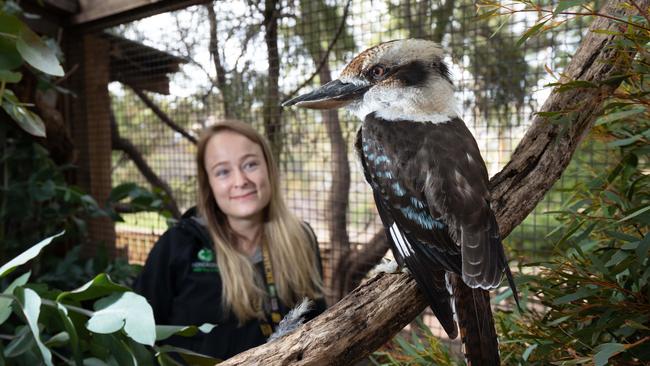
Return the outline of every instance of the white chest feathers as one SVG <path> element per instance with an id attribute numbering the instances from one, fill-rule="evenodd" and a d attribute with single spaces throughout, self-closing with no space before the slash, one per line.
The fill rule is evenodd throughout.
<path id="1" fill-rule="evenodd" d="M 429 80 L 428 85 L 413 87 L 399 87 L 394 85 L 377 85 L 368 90 L 361 101 L 352 104 L 348 107 L 360 120 L 364 120 L 367 115 L 374 112 L 376 116 L 385 120 L 405 120 L 421 122 L 441 123 L 450 120 L 458 115 L 452 86 L 447 82 L 440 79 Z"/>

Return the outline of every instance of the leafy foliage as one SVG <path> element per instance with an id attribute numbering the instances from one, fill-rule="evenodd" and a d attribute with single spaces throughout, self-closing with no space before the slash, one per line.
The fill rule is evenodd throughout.
<path id="1" fill-rule="evenodd" d="M 45 125 L 39 116 L 28 109 L 29 105 L 20 102 L 14 93 L 6 88 L 6 84 L 14 84 L 20 82 L 22 75 L 20 68 L 25 64 L 29 65 L 31 70 L 41 77 L 46 78 L 54 76 L 63 76 L 64 73 L 57 56 L 57 50 L 52 43 L 47 43 L 32 31 L 19 17 L 21 10 L 14 1 L 0 1 L 0 106 L 25 132 L 40 137 L 45 137 Z"/>
<path id="2" fill-rule="evenodd" d="M 170 357 L 173 352 L 193 364 L 215 364 L 217 360 L 182 349 L 156 344 L 172 335 L 191 336 L 199 332 L 210 332 L 214 326 L 206 324 L 200 327 L 190 326 L 155 326 L 152 308 L 143 297 L 134 293 L 128 287 L 114 283 L 108 275 L 101 274 L 77 289 L 64 292 L 41 285 L 27 282 L 32 274 L 27 272 L 6 285 L 0 297 L 0 364 L 24 364 L 125 365 L 154 365 L 156 360 L 162 365 L 179 365 L 177 359 Z M 0 268 L 1 278 L 34 258 L 60 234 L 46 238 Z"/>
<path id="3" fill-rule="evenodd" d="M 461 364 L 451 354 L 445 345 L 440 342 L 437 337 L 433 335 L 427 325 L 423 323 L 421 317 L 417 317 L 412 327 L 408 338 L 402 335 L 397 335 L 387 344 L 375 352 L 370 356 L 370 360 L 374 365 L 381 366 L 414 365 L 429 365 L 452 366 Z"/>
<path id="4" fill-rule="evenodd" d="M 596 122 L 590 138 L 602 141 L 610 147 L 612 163 L 608 169 L 594 172 L 590 180 L 576 183 L 573 196 L 561 211 L 556 213 L 561 225 L 549 235 L 555 239 L 555 256 L 548 261 L 528 264 L 522 272 L 530 274 L 520 276 L 522 291 L 529 294 L 529 310 L 519 315 L 500 313 L 498 324 L 507 340 L 501 342 L 503 358 L 510 364 L 544 365 L 551 364 L 640 365 L 650 363 L 650 264 L 648 257 L 650 246 L 650 188 L 649 163 L 650 113 L 647 99 L 649 68 L 646 61 L 647 51 L 644 47 L 650 39 L 648 28 L 648 10 L 643 17 L 619 20 L 629 25 L 618 32 L 620 46 L 634 46 L 640 51 L 635 59 L 617 61 L 632 63 L 632 72 L 617 79 L 625 81 L 614 95 L 608 97 L 603 115 Z M 568 89 L 592 86 L 570 83 L 557 86 Z M 558 14 L 570 6 L 586 6 L 560 2 Z M 548 117 L 561 119 L 565 116 L 559 114 Z"/>

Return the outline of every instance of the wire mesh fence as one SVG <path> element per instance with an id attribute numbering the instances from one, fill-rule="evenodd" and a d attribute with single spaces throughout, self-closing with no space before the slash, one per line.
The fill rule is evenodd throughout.
<path id="1" fill-rule="evenodd" d="M 362 49 L 390 39 L 415 37 L 438 41 L 448 53 L 460 114 L 476 138 L 491 176 L 506 164 L 533 117 L 550 92 L 546 87 L 562 69 L 584 34 L 587 25 L 570 21 L 553 31 L 519 44 L 520 35 L 536 22 L 535 14 L 500 19 L 478 20 L 474 1 L 378 1 L 374 0 L 338 1 L 266 1 L 262 3 L 240 1 L 216 2 L 191 7 L 98 31 L 95 37 L 106 43 L 109 66 L 110 117 L 113 125 L 111 173 L 112 186 L 131 181 L 168 193 L 179 214 L 196 204 L 195 140 L 200 130 L 221 118 L 236 118 L 249 122 L 269 137 L 279 157 L 285 197 L 293 211 L 316 230 L 323 257 L 327 284 L 333 292 L 349 290 L 339 266 L 345 260 L 346 268 L 364 268 L 362 261 L 373 261 L 370 248 L 383 233 L 369 187 L 365 184 L 352 144 L 360 121 L 344 111 L 326 112 L 280 108 L 280 101 L 337 77 L 342 68 Z M 569 194 L 565 190 L 586 173 L 571 167 L 535 211 L 504 241 L 511 258 L 529 259 L 545 255 L 550 248 L 545 236 L 557 225 L 552 215 L 544 213 L 558 209 Z M 124 214 L 125 222 L 116 225 L 116 242 L 132 262 L 142 263 L 155 240 L 167 227 L 164 217 L 151 213 Z M 593 144 L 584 146 L 575 157 L 596 167 L 607 160 Z"/>

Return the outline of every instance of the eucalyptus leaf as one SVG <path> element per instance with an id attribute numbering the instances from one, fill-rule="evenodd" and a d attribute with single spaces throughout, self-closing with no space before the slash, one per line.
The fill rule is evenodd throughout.
<path id="1" fill-rule="evenodd" d="M 22 24 L 20 20 L 15 16 L 4 13 L 0 13 L 0 69 L 5 70 L 13 70 L 19 67 L 23 63 L 23 59 L 16 49 L 16 43 Z"/>
<path id="2" fill-rule="evenodd" d="M 631 219 L 646 212 L 650 210 L 650 205 L 649 205 L 637 210 L 621 219 L 616 222 L 619 223 L 620 223 Z"/>
<path id="3" fill-rule="evenodd" d="M 526 362 L 534 350 L 538 347 L 538 344 L 535 343 L 527 347 L 523 354 L 522 355 L 522 359 Z"/>
<path id="4" fill-rule="evenodd" d="M 45 239 L 38 243 L 3 265 L 0 269 L 0 277 L 3 277 L 10 273 L 17 267 L 27 262 L 37 256 L 43 248 L 51 243 L 53 239 L 63 235 L 65 231 L 61 231 L 60 233 L 56 234 Z"/>
<path id="5" fill-rule="evenodd" d="M 14 72 L 7 70 L 0 69 L 0 81 L 3 81 L 9 83 L 17 83 L 21 81 L 22 77 L 22 73 L 18 72 Z"/>
<path id="6" fill-rule="evenodd" d="M 646 111 L 646 107 L 637 107 L 633 108 L 606 114 L 606 115 L 599 117 L 595 122 L 595 127 L 600 125 L 610 123 L 619 120 L 631 117 Z"/>
<path id="7" fill-rule="evenodd" d="M 109 351 L 109 364 L 113 363 L 119 366 L 138 366 L 137 361 L 135 356 L 125 342 L 120 336 L 113 334 L 98 334 L 94 336 L 99 344 Z"/>
<path id="8" fill-rule="evenodd" d="M 174 335 L 177 335 L 185 337 L 191 337 L 195 335 L 200 331 L 207 334 L 213 330 L 217 325 L 205 323 L 199 327 L 195 326 L 186 326 L 164 325 L 156 325 L 156 341 L 160 341 L 168 338 Z"/>
<path id="9" fill-rule="evenodd" d="M 84 359 L 82 365 L 85 366 L 107 366 L 109 365 L 100 359 L 93 357 L 88 358 Z"/>
<path id="10" fill-rule="evenodd" d="M 65 329 L 69 335 L 70 339 L 70 345 L 73 353 L 73 357 L 77 366 L 83 365 L 79 344 L 79 339 L 78 334 L 76 328 L 69 315 L 67 308 L 60 303 L 56 303 L 57 310 Z"/>
<path id="11" fill-rule="evenodd" d="M 8 319 L 11 314 L 12 310 L 11 305 L 13 302 L 13 298 L 2 297 L 0 300 L 0 324 L 2 324 Z M 15 288 L 25 285 L 29 279 L 32 271 L 28 271 L 14 280 L 3 292 L 4 295 L 13 295 Z"/>
<path id="12" fill-rule="evenodd" d="M 59 61 L 56 56 L 56 52 L 47 45 L 39 36 L 26 26 L 23 26 L 20 31 L 18 40 L 16 42 L 16 48 L 27 63 L 33 67 L 47 74 L 55 76 L 63 76 L 64 72 Z"/>
<path id="13" fill-rule="evenodd" d="M 34 337 L 31 334 L 28 326 L 23 326 L 18 328 L 15 337 L 9 343 L 5 348 L 3 352 L 4 356 L 8 358 L 12 358 L 18 356 L 22 354 L 33 347 L 35 343 Z"/>
<path id="14" fill-rule="evenodd" d="M 52 366 L 52 355 L 50 351 L 43 343 L 40 338 L 40 331 L 38 325 L 38 320 L 40 313 L 40 309 L 42 301 L 39 295 L 34 291 L 28 288 L 21 288 L 17 291 L 22 301 L 21 307 L 26 320 L 29 327 L 35 340 L 42 357 L 44 363 L 48 366 Z"/>
<path id="15" fill-rule="evenodd" d="M 111 280 L 110 276 L 104 273 L 101 273 L 92 280 L 74 290 L 60 293 L 57 297 L 57 301 L 69 300 L 80 301 L 95 299 L 117 292 L 124 292 L 131 291 L 131 289 L 125 286 L 116 283 Z"/>
<path id="16" fill-rule="evenodd" d="M 553 12 L 556 16 L 557 15 L 570 8 L 573 7 L 581 5 L 585 3 L 587 3 L 587 1 L 583 0 L 566 0 L 562 1 L 559 1 L 557 6 L 556 7 Z"/>
<path id="17" fill-rule="evenodd" d="M 608 364 L 610 358 L 624 351 L 626 347 L 622 344 L 616 343 L 606 343 L 598 346 L 594 349 L 595 353 L 593 359 L 595 366 L 604 366 Z"/>
<path id="18" fill-rule="evenodd" d="M 622 250 L 620 250 L 615 253 L 605 265 L 606 267 L 610 267 L 618 264 L 622 261 L 626 259 L 630 254 L 630 252 Z"/>
<path id="19" fill-rule="evenodd" d="M 648 256 L 648 252 L 650 249 L 650 234 L 646 234 L 644 238 L 639 244 L 636 249 L 636 254 L 638 262 L 638 263 L 642 265 L 647 258 Z"/>
<path id="20" fill-rule="evenodd" d="M 86 326 L 88 330 L 97 333 L 105 334 L 112 333 L 123 328 L 127 335 L 137 342 L 147 345 L 152 346 L 156 339 L 156 331 L 152 308 L 145 298 L 132 292 L 126 292 L 113 294 L 105 298 L 98 300 L 95 305 L 96 311 L 93 316 L 89 319 Z"/>
<path id="21" fill-rule="evenodd" d="M 8 98 L 4 98 L 0 101 L 3 110 L 16 122 L 21 129 L 30 134 L 37 137 L 45 137 L 46 135 L 45 125 L 40 117 L 23 106 L 7 99 Z M 12 92 L 9 90 L 4 90 L 6 95 Z"/>
<path id="22" fill-rule="evenodd" d="M 178 347 L 167 345 L 157 346 L 155 348 L 159 355 L 166 353 L 175 353 L 182 357 L 188 364 L 202 366 L 209 366 L 208 365 L 212 366 L 221 361 L 221 360 L 189 350 Z"/>
<path id="23" fill-rule="evenodd" d="M 70 339 L 70 335 L 66 332 L 62 331 L 53 336 L 46 341 L 44 342 L 45 346 L 50 347 L 60 347 L 69 343 Z"/>

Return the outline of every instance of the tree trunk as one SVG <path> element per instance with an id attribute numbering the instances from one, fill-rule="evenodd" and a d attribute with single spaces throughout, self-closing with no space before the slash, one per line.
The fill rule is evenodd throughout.
<path id="1" fill-rule="evenodd" d="M 349 365 L 362 358 L 387 341 L 426 307 L 426 301 L 417 289 L 414 281 L 406 274 L 383 274 L 369 280 L 324 313 L 286 337 L 250 350 L 223 362 L 220 366 L 247 364 L 280 365 Z M 540 117 L 535 119 L 532 126 L 517 148 L 510 163 L 491 182 L 493 205 L 502 237 L 507 236 L 532 210 L 562 173 L 578 145 L 600 111 L 603 97 L 612 93 L 618 85 L 604 83 L 601 87 L 567 91 L 562 93 L 555 91 L 541 108 L 542 112 L 566 110 L 576 110 L 564 125 L 552 124 Z M 629 60 L 637 53 L 636 49 L 620 49 L 612 47 L 615 36 L 589 32 L 565 71 L 567 80 L 602 81 L 624 72 L 629 65 L 617 61 L 622 59 Z M 601 11 L 605 14 L 619 13 L 619 18 L 638 13 L 634 8 L 620 8 L 621 1 L 613 1 Z M 601 29 L 619 30 L 623 25 L 599 16 L 592 25 L 591 30 Z M 647 9 L 650 0 L 637 1 L 641 9 Z"/>
<path id="2" fill-rule="evenodd" d="M 279 161 L 279 157 L 282 151 L 281 114 L 282 110 L 280 103 L 279 85 L 278 84 L 279 77 L 280 61 L 277 42 L 278 38 L 278 20 L 280 12 L 278 0 L 266 0 L 264 9 L 265 39 L 268 57 L 268 80 L 263 117 L 266 136 L 269 140 L 272 146 L 276 161 Z"/>
<path id="3" fill-rule="evenodd" d="M 329 282 L 327 286 L 331 291 L 327 302 L 331 304 L 337 301 L 345 295 L 345 271 L 346 259 L 350 251 L 350 244 L 347 229 L 347 212 L 349 199 L 350 179 L 350 171 L 348 158 L 347 143 L 343 135 L 337 110 L 322 110 L 323 121 L 329 137 L 331 148 L 331 154 L 332 182 L 326 210 L 329 226 L 331 249 L 329 270 Z M 319 73 L 321 85 L 331 81 L 331 73 L 327 61 L 321 69 Z"/>
<path id="4" fill-rule="evenodd" d="M 231 111 L 229 89 L 226 80 L 226 72 L 222 62 L 219 50 L 219 44 L 217 26 L 217 19 L 214 7 L 214 3 L 211 2 L 204 5 L 208 13 L 208 20 L 210 28 L 210 32 L 209 51 L 213 60 L 216 76 L 216 86 L 219 90 L 221 94 L 223 111 L 225 118 L 230 118 L 232 113 Z"/>

